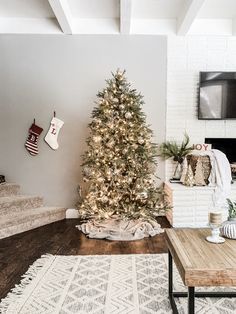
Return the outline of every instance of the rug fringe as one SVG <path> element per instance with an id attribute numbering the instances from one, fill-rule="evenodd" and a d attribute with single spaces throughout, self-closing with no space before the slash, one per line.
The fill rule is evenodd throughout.
<path id="1" fill-rule="evenodd" d="M 15 303 L 24 297 L 26 291 L 25 291 L 27 287 L 36 277 L 41 269 L 42 269 L 46 262 L 55 257 L 54 255 L 50 254 L 47 254 L 43 255 L 32 264 L 28 269 L 26 273 L 22 275 L 20 283 L 14 286 L 16 287 L 12 288 L 5 298 L 2 299 L 0 303 L 0 312 L 1 314 L 8 313 L 9 306 L 13 303 Z"/>

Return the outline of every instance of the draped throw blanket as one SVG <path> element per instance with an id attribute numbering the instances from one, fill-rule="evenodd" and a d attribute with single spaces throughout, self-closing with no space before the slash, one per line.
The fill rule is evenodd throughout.
<path id="1" fill-rule="evenodd" d="M 230 196 L 232 178 L 230 164 L 225 154 L 220 151 L 221 150 L 213 149 L 212 152 L 212 156 L 211 160 L 212 164 L 212 170 L 210 178 L 210 180 L 212 179 L 213 180 L 212 184 L 217 186 L 216 187 L 214 197 L 214 199 L 215 205 L 220 205 L 223 203 L 225 203 L 225 199 Z"/>

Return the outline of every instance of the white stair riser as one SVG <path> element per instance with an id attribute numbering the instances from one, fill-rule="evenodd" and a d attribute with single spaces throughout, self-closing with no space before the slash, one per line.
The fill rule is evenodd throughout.
<path id="1" fill-rule="evenodd" d="M 59 207 L 43 207 L 43 198 L 36 196 L 18 195 L 20 187 L 18 184 L 12 183 L 5 183 L 0 185 L 0 239 L 4 238 L 46 225 L 66 218 L 66 209 Z"/>
<path id="2" fill-rule="evenodd" d="M 20 186 L 16 184 L 0 184 L 0 197 L 10 196 L 17 195 L 19 192 Z"/>
<path id="3" fill-rule="evenodd" d="M 66 218 L 65 211 L 66 210 L 62 210 L 55 213 L 35 219 L 29 219 L 23 223 L 5 228 L 0 230 L 0 239 L 8 237 L 17 234 L 30 230 L 37 228 L 41 226 L 49 224 Z"/>
<path id="4" fill-rule="evenodd" d="M 0 215 L 9 215 L 9 214 L 18 212 L 33 208 L 37 208 L 42 206 L 43 204 L 43 199 L 40 197 L 26 197 L 26 198 L 15 200 L 10 200 L 4 203 L 1 203 L 0 206 Z"/>

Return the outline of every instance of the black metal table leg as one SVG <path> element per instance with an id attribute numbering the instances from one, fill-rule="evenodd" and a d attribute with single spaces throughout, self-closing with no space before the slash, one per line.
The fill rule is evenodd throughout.
<path id="1" fill-rule="evenodd" d="M 195 288 L 193 287 L 188 287 L 188 313 L 190 314 L 194 314 L 195 310 L 194 311 L 195 307 Z"/>
<path id="2" fill-rule="evenodd" d="M 173 294 L 173 261 L 172 256 L 169 250 L 168 253 L 168 289 L 170 302 L 173 313 L 174 314 L 178 314 L 177 306 L 176 305 Z"/>
<path id="3" fill-rule="evenodd" d="M 173 294 L 173 262 L 172 257 L 170 251 L 168 251 L 168 284 L 169 292 L 169 296 Z"/>

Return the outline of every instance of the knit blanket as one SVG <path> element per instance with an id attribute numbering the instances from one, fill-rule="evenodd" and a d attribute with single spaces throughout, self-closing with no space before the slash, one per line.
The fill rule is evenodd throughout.
<path id="1" fill-rule="evenodd" d="M 215 204 L 220 206 L 220 205 L 224 204 L 226 198 L 229 197 L 231 189 L 231 184 L 232 178 L 230 164 L 225 154 L 223 153 L 219 150 L 214 149 L 212 150 L 213 158 L 211 158 L 212 162 L 212 170 L 211 175 L 209 179 L 213 185 L 216 184 L 216 187 L 214 196 L 214 200 Z"/>

